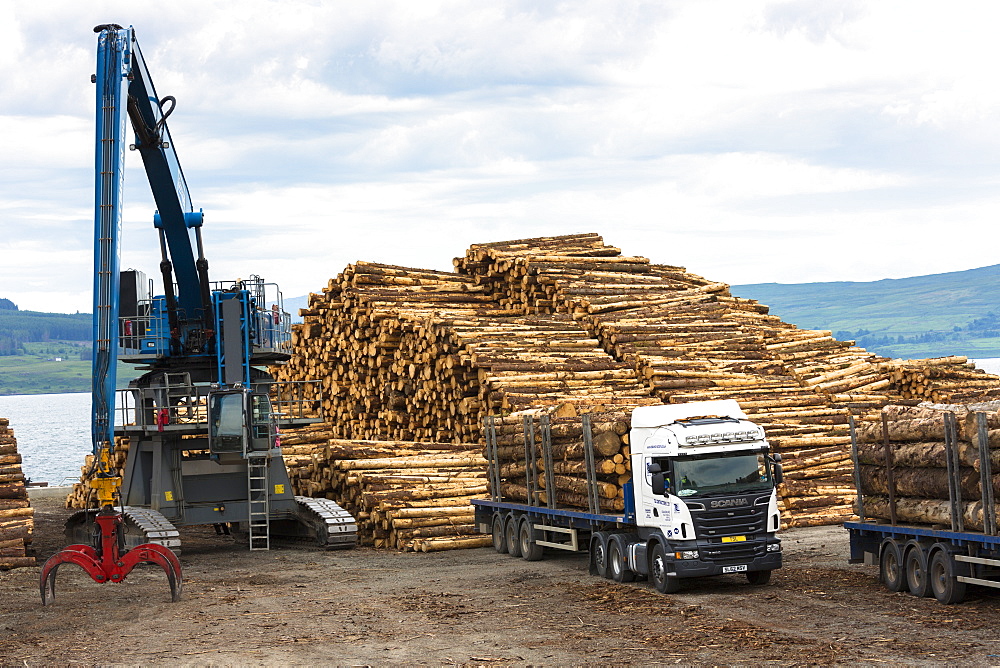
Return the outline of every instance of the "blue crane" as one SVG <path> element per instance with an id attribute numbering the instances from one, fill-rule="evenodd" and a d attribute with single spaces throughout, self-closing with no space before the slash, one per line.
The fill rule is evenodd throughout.
<path id="1" fill-rule="evenodd" d="M 316 409 L 292 383 L 276 383 L 266 368 L 290 359 L 290 320 L 277 287 L 256 276 L 223 283 L 210 283 L 202 238 L 203 212 L 195 209 L 166 121 L 177 105 L 173 96 L 158 96 L 132 28 L 108 24 L 95 27 L 98 38 L 96 84 L 95 220 L 92 439 L 95 466 L 90 484 L 96 491 L 98 508 L 75 513 L 67 523 L 67 533 L 93 542 L 71 546 L 54 555 L 42 569 L 40 584 L 43 604 L 53 601 L 56 571 L 61 563 L 77 563 L 98 582 L 121 581 L 136 563 L 157 562 L 167 573 L 174 601 L 180 596 L 179 526 L 212 524 L 222 534 L 234 527 L 248 534 L 250 549 L 268 549 L 271 536 L 311 537 L 327 549 L 353 547 L 357 528 L 352 517 L 332 501 L 294 496 L 280 451 L 278 427 L 316 422 Z M 137 270 L 120 271 L 120 242 L 127 123 L 135 133 L 129 148 L 140 154 L 157 209 L 153 219 L 161 250 L 160 275 L 164 293 L 153 296 L 152 282 Z M 145 372 L 116 394 L 118 360 L 138 365 Z M 117 438 L 128 438 L 129 448 L 123 471 L 113 465 Z"/>

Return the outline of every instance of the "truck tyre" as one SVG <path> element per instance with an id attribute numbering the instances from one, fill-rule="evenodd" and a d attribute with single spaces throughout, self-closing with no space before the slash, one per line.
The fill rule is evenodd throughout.
<path id="1" fill-rule="evenodd" d="M 912 595 L 923 598 L 930 595 L 929 581 L 927 577 L 927 564 L 925 554 L 918 543 L 913 542 L 907 545 L 903 562 L 906 585 Z"/>
<path id="2" fill-rule="evenodd" d="M 504 518 L 500 513 L 494 513 L 492 520 L 492 539 L 494 548 L 497 553 L 504 554 L 508 552 L 507 548 L 505 530 L 505 523 Z"/>
<path id="3" fill-rule="evenodd" d="M 609 577 L 607 565 L 608 535 L 605 531 L 593 532 L 590 543 L 590 563 L 589 574 L 601 577 Z"/>
<path id="4" fill-rule="evenodd" d="M 772 571 L 770 570 L 762 570 L 758 571 L 746 572 L 746 577 L 750 585 L 766 585 L 770 582 Z"/>
<path id="5" fill-rule="evenodd" d="M 619 535 L 612 535 L 607 547 L 607 561 L 608 569 L 611 579 L 618 583 L 632 582 L 636 579 L 636 575 L 632 570 L 628 568 L 625 553 L 627 546 L 626 540 Z"/>
<path id="6" fill-rule="evenodd" d="M 519 545 L 522 558 L 528 561 L 536 561 L 543 559 L 543 547 L 539 545 L 535 542 L 535 530 L 529 517 L 526 517 L 521 520 L 519 527 Z"/>
<path id="7" fill-rule="evenodd" d="M 650 555 L 649 572 L 649 578 L 656 590 L 664 594 L 676 593 L 680 588 L 680 580 L 667 574 L 667 562 L 664 550 L 660 543 L 656 543 L 653 547 Z"/>
<path id="8" fill-rule="evenodd" d="M 883 542 L 880 558 L 880 577 L 885 587 L 891 591 L 898 592 L 902 590 L 905 585 L 905 581 L 899 546 L 896 541 L 891 539 Z"/>
<path id="9" fill-rule="evenodd" d="M 521 556 L 520 545 L 518 534 L 519 522 L 516 515 L 512 514 L 507 517 L 505 524 L 505 533 L 507 548 L 507 552 L 512 556 L 517 557 Z"/>
<path id="10" fill-rule="evenodd" d="M 934 550 L 927 572 L 929 584 L 934 596 L 940 603 L 947 604 L 959 603 L 964 600 L 966 592 L 966 583 L 958 581 L 956 575 L 956 565 L 951 555 L 942 549 Z"/>

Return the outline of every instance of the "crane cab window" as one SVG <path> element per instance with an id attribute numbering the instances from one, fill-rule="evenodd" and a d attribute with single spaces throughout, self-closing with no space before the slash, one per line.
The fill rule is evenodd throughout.
<path id="1" fill-rule="evenodd" d="M 265 394 L 255 394 L 250 396 L 251 411 L 250 422 L 252 433 L 251 450 L 258 451 L 266 451 L 274 446 L 277 436 L 277 431 L 272 410 L 272 406 L 269 397 Z"/>
<path id="2" fill-rule="evenodd" d="M 242 392 L 210 395 L 209 435 L 211 452 L 242 452 L 243 448 L 245 417 Z"/>

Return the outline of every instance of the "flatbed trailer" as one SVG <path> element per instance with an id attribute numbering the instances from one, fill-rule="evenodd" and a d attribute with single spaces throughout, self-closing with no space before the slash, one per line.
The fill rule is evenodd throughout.
<path id="1" fill-rule="evenodd" d="M 1000 589 L 1000 538 L 998 534 L 986 415 L 981 412 L 976 414 L 979 449 L 979 493 L 982 506 L 983 531 L 966 530 L 962 502 L 956 419 L 953 413 L 943 414 L 951 527 L 911 524 L 896 521 L 895 499 L 891 472 L 889 476 L 889 499 L 892 519 L 888 521 L 865 521 L 857 441 L 852 421 L 852 446 L 858 502 L 857 511 L 860 521 L 844 523 L 844 528 L 850 533 L 850 562 L 879 566 L 879 575 L 884 586 L 891 591 L 907 591 L 916 596 L 934 596 L 940 603 L 951 604 L 964 600 L 968 584 Z M 887 455 L 887 470 L 892 471 L 891 456 Z M 884 449 L 889 451 L 887 434 Z"/>

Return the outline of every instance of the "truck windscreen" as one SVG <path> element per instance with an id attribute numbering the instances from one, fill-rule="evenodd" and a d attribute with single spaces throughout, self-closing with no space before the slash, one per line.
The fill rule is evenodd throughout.
<path id="1" fill-rule="evenodd" d="M 741 453 L 727 456 L 721 455 L 698 457 L 684 457 L 673 460 L 673 480 L 677 495 L 682 497 L 705 494 L 720 493 L 734 494 L 757 491 L 764 491 L 772 488 L 771 465 L 767 457 L 762 453 Z"/>

